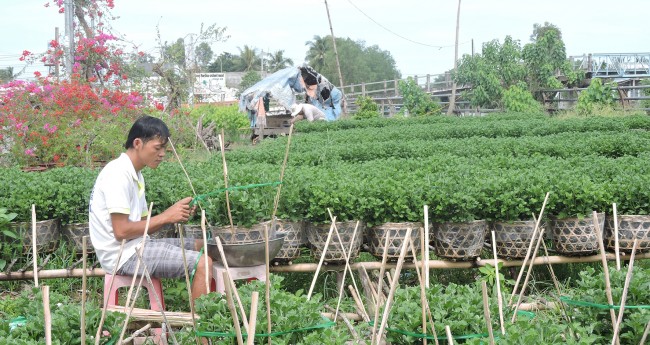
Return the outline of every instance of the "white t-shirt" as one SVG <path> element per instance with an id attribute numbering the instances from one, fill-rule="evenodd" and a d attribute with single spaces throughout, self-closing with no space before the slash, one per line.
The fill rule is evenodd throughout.
<path id="1" fill-rule="evenodd" d="M 138 221 L 148 213 L 147 204 L 145 198 L 145 186 L 143 177 L 140 172 L 136 172 L 130 158 L 123 152 L 120 157 L 108 163 L 98 176 L 90 197 L 89 208 L 89 223 L 90 237 L 98 259 L 103 269 L 110 274 L 117 265 L 118 269 L 135 253 L 136 247 L 141 241 L 141 237 L 126 241 L 119 264 L 117 260 L 120 250 L 121 242 L 115 239 L 110 213 L 129 214 L 129 221 Z"/>

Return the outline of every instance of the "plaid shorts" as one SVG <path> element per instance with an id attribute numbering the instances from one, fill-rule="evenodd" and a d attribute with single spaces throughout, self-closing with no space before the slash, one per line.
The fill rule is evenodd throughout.
<path id="1" fill-rule="evenodd" d="M 143 260 L 138 270 L 141 275 L 144 271 L 143 263 L 145 264 L 151 277 L 162 278 L 180 278 L 185 276 L 185 265 L 183 265 L 183 257 L 180 239 L 174 238 L 169 238 L 155 239 L 147 238 L 142 256 Z M 195 239 L 191 238 L 184 238 L 185 250 L 185 255 L 187 262 L 188 272 L 191 276 L 199 258 L 199 252 L 194 250 Z M 134 275 L 138 261 L 137 252 L 127 260 L 117 272 L 119 275 Z"/>

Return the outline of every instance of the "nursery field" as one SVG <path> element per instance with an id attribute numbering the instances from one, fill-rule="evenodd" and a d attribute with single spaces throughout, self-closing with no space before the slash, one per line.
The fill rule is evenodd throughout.
<path id="1" fill-rule="evenodd" d="M 392 271 L 396 283 L 369 271 L 370 280 L 397 288 L 391 293 L 375 285 L 377 295 L 363 293 L 358 303 L 348 295 L 343 298 L 341 311 L 360 318 L 332 323 L 320 315 L 338 304 L 339 289 L 330 273 L 321 272 L 314 297 L 306 300 L 311 274 L 273 274 L 271 281 L 272 344 L 344 344 L 361 339 L 370 343 L 374 326 L 362 316 L 367 307 L 371 321 L 378 301 L 395 299 L 387 316 L 385 341 L 399 344 L 447 343 L 446 325 L 457 343 L 474 344 L 489 343 L 493 335 L 497 344 L 608 344 L 616 334 L 622 344 L 643 344 L 650 320 L 650 272 L 643 259 L 633 263 L 629 254 L 634 237 L 638 239 L 637 254 L 650 250 L 650 220 L 639 218 L 650 214 L 650 167 L 650 117 L 641 115 L 560 118 L 534 114 L 494 114 L 483 117 L 464 118 L 440 116 L 395 119 L 344 120 L 331 123 L 299 123 L 290 136 L 264 140 L 256 145 L 226 151 L 230 213 L 237 232 L 253 233 L 272 216 L 277 187 L 281 189 L 276 216 L 284 224 L 295 224 L 296 238 L 292 255 L 276 262 L 317 262 L 323 251 L 332 251 L 314 234 L 321 229 L 330 230 L 330 211 L 345 232 L 344 222 L 360 223 L 357 239 L 348 245 L 355 261 L 381 261 L 384 235 L 394 237 L 391 259 L 397 260 L 406 227 L 413 227 L 416 245 L 424 233 L 424 205 L 428 205 L 429 238 L 422 240 L 433 248 L 432 259 L 467 261 L 493 258 L 490 231 L 524 220 L 529 226 L 499 246 L 517 245 L 525 250 L 534 238 L 535 218 L 543 211 L 541 223 L 550 236 L 542 241 L 552 254 L 583 256 L 601 253 L 598 240 L 610 251 L 620 227 L 620 250 L 626 254 L 619 270 L 612 263 L 606 272 L 599 263 L 583 264 L 542 265 L 535 267 L 524 301 L 542 309 L 516 313 L 507 305 L 515 287 L 516 270 L 496 269 L 490 265 L 454 272 L 431 270 L 431 284 L 421 291 L 420 270 Z M 55 220 L 63 235 L 39 237 L 39 258 L 43 270 L 78 266 L 79 248 L 73 244 L 75 232 L 62 230 L 87 222 L 88 196 L 99 170 L 66 166 L 36 173 L 13 168 L 0 168 L 0 229 L 8 231 L 1 246 L 0 269 L 6 273 L 31 269 L 28 226 L 9 225 L 8 213 L 15 213 L 14 223 L 31 221 L 31 204 L 36 205 L 37 220 Z M 181 151 L 182 167 L 170 151 L 166 162 L 156 170 L 144 169 L 148 201 L 153 203 L 155 215 L 181 198 L 192 195 L 205 213 L 213 235 L 218 236 L 230 222 L 224 190 L 223 162 L 220 153 Z M 0 282 L 0 344 L 37 344 L 43 335 L 41 290 L 26 288 L 31 282 Z M 195 331 L 190 322 L 169 332 L 170 343 L 196 343 L 196 335 L 212 338 L 216 344 L 234 344 L 236 331 L 224 296 L 213 292 L 197 301 L 198 324 Z M 80 344 L 80 278 L 50 280 L 54 332 L 60 344 Z M 244 310 L 250 310 L 253 291 L 260 292 L 256 344 L 268 341 L 264 282 L 253 282 L 239 286 Z M 89 278 L 89 299 L 85 315 L 87 335 L 95 335 L 101 312 L 102 278 Z M 165 281 L 165 299 L 169 310 L 187 311 L 188 300 L 184 282 Z M 125 316 L 111 312 L 104 327 L 111 334 L 119 334 Z M 625 230 L 627 216 L 637 216 L 641 225 Z M 504 259 L 523 259 L 523 255 L 501 248 Z M 443 231 L 472 223 L 471 227 L 450 235 Z M 560 224 L 567 220 L 576 224 L 569 235 Z M 500 320 L 497 293 L 503 296 L 503 325 Z M 460 239 L 474 238 L 474 253 Z M 405 255 L 409 261 L 422 259 L 424 253 Z M 287 147 L 288 158 L 282 181 L 280 176 Z M 590 217 L 598 211 L 600 226 L 595 226 Z M 618 327 L 610 312 L 622 315 Z M 483 298 L 482 283 L 487 287 L 487 298 Z M 101 343 L 110 343 L 112 337 L 103 337 Z M 613 203 L 619 218 L 614 222 Z M 581 243 L 562 244 L 562 239 Z M 328 259 L 341 264 L 341 257 Z M 346 286 L 354 281 L 347 275 Z M 359 271 L 352 276 L 358 283 Z"/>

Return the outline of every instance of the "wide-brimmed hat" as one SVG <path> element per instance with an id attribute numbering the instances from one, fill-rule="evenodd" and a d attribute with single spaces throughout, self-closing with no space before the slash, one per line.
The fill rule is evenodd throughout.
<path id="1" fill-rule="evenodd" d="M 291 116 L 296 116 L 302 109 L 302 104 L 293 104 L 291 107 Z"/>

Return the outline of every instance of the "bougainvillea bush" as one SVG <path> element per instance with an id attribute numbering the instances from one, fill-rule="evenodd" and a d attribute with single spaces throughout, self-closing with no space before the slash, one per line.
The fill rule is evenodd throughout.
<path id="1" fill-rule="evenodd" d="M 12 162 L 21 166 L 55 163 L 82 165 L 87 165 L 94 160 L 109 160 L 120 152 L 123 143 L 124 131 L 142 111 L 143 99 L 137 92 L 127 92 L 116 90 L 94 88 L 93 85 L 78 78 L 59 82 L 53 81 L 47 78 L 39 78 L 35 81 L 13 81 L 2 86 L 5 91 L 0 108 L 0 136 L 3 146 L 7 148 Z"/>

